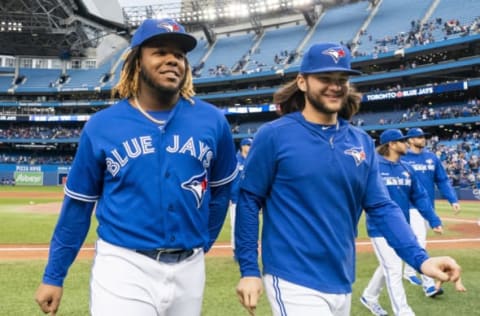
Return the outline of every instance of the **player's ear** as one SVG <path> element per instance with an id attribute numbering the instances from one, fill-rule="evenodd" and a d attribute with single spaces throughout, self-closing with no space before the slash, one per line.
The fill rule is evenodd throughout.
<path id="1" fill-rule="evenodd" d="M 306 84 L 306 79 L 307 79 L 304 75 L 300 74 L 298 74 L 296 78 L 297 84 L 298 87 L 300 91 L 305 92 L 306 92 L 307 89 Z"/>

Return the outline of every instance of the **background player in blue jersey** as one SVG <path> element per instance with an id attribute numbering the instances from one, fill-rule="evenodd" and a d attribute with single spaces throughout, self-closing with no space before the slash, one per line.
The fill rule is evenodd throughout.
<path id="1" fill-rule="evenodd" d="M 426 135 L 421 128 L 412 128 L 407 133 L 410 149 L 406 155 L 401 158 L 412 166 L 421 182 L 427 191 L 433 208 L 435 208 L 435 184 L 446 199 L 451 203 L 454 214 L 458 214 L 460 207 L 455 191 L 452 186 L 445 170 L 439 158 L 432 152 L 426 149 Z M 416 270 L 406 264 L 404 271 L 404 276 L 411 284 L 418 285 L 422 285 L 426 296 L 431 297 L 435 297 L 439 291 L 443 292 L 443 290 L 434 288 L 434 279 L 421 274 L 421 282 L 416 275 Z M 421 246 L 426 248 L 427 224 L 416 208 L 410 209 L 410 224 Z"/>
<path id="2" fill-rule="evenodd" d="M 234 252 L 235 247 L 235 239 L 234 241 L 235 233 L 235 223 L 236 207 L 238 199 L 239 187 L 239 182 L 241 174 L 243 170 L 245 161 L 254 138 L 248 137 L 241 140 L 239 145 L 240 147 L 236 154 L 238 165 L 237 163 L 238 172 L 239 172 L 236 178 L 232 183 L 232 189 L 230 197 L 230 204 L 229 209 L 231 229 L 231 245 Z M 236 260 L 235 254 L 234 259 Z"/>
<path id="3" fill-rule="evenodd" d="M 435 214 L 426 191 L 415 175 L 413 169 L 407 164 L 399 159 L 408 152 L 407 138 L 399 129 L 387 129 L 380 136 L 380 145 L 376 148 L 379 155 L 379 171 L 391 197 L 401 209 L 408 222 L 409 218 L 409 211 L 411 203 L 417 207 L 423 217 L 427 219 L 435 232 L 439 233 L 443 232 L 440 218 Z M 403 266 L 402 261 L 391 247 L 387 243 L 385 239 L 376 226 L 371 223 L 368 212 L 366 218 L 367 228 L 375 253 L 380 264 L 371 278 L 360 299 L 361 303 L 375 315 L 382 316 L 387 315 L 386 311 L 378 303 L 382 288 L 386 285 L 394 315 L 412 316 L 416 314 L 408 304 L 402 281 Z"/>
<path id="4" fill-rule="evenodd" d="M 336 43 L 315 44 L 307 50 L 301 63 L 299 75 L 274 95 L 274 103 L 279 104 L 284 116 L 263 125 L 256 134 L 242 174 L 236 221 L 236 254 L 240 265 L 241 277 L 236 289 L 240 302 L 253 314 L 263 288 L 258 260 L 259 209 L 262 208 L 263 224 L 261 243 L 264 282 L 268 299 L 274 315 L 350 315 L 352 285 L 355 275 L 355 242 L 358 221 L 363 208 L 397 254 L 416 268 L 443 281 L 458 281 L 461 269 L 451 257 L 430 258 L 418 244 L 401 210 L 390 198 L 380 176 L 373 141 L 367 133 L 349 124 L 348 120 L 359 110 L 360 97 L 349 85 L 349 75 L 358 73 L 350 68 L 350 51 Z"/>
<path id="5" fill-rule="evenodd" d="M 231 182 L 236 176 L 235 150 L 228 122 L 217 108 L 194 97 L 191 71 L 185 54 L 196 46 L 196 38 L 186 33 L 181 25 L 170 19 L 155 20 L 147 18 L 136 31 L 131 41 L 131 48 L 124 63 L 120 80 L 114 91 L 122 98 L 118 103 L 92 116 L 83 129 L 78 148 L 65 188 L 65 196 L 60 216 L 52 238 L 48 263 L 41 284 L 36 293 L 36 301 L 45 313 L 56 314 L 61 299 L 63 281 L 88 232 L 93 207 L 99 224 L 97 231 L 99 237 L 92 269 L 90 311 L 91 315 L 186 315 L 200 315 L 205 281 L 204 251 L 208 251 L 217 237 L 225 218 L 228 206 Z"/>

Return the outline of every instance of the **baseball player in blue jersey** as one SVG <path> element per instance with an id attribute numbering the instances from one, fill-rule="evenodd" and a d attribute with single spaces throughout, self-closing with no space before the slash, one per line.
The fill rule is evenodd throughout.
<path id="1" fill-rule="evenodd" d="M 412 202 L 416 206 L 424 218 L 426 218 L 435 232 L 439 233 L 443 232 L 440 218 L 435 214 L 426 191 L 415 175 L 413 169 L 407 163 L 400 161 L 401 157 L 407 153 L 408 146 L 406 138 L 399 129 L 387 129 L 380 136 L 380 144 L 377 148 L 380 174 L 388 190 L 389 195 L 392 199 L 401 209 L 408 222 L 409 218 L 409 210 Z M 386 311 L 381 307 L 378 301 L 382 288 L 386 285 L 394 315 L 411 316 L 416 314 L 408 304 L 402 281 L 402 261 L 391 247 L 387 243 L 385 239 L 377 227 L 371 223 L 368 212 L 366 218 L 367 228 L 375 253 L 380 264 L 371 278 L 360 299 L 361 303 L 375 315 L 380 316 L 388 315 Z"/>
<path id="2" fill-rule="evenodd" d="M 241 140 L 239 145 L 240 147 L 236 154 L 238 165 L 237 164 L 238 174 L 236 178 L 232 183 L 232 188 L 231 192 L 229 209 L 231 229 L 231 245 L 234 252 L 235 247 L 235 243 L 234 239 L 235 235 L 235 219 L 237 200 L 238 202 L 239 183 L 240 177 L 243 170 L 244 164 L 252 143 L 253 139 L 250 137 L 246 137 Z M 235 254 L 234 259 L 236 260 Z"/>
<path id="3" fill-rule="evenodd" d="M 429 258 L 424 249 L 419 246 L 401 210 L 390 198 L 380 176 L 373 141 L 367 133 L 349 124 L 348 120 L 359 110 L 360 97 L 349 84 L 349 75 L 359 73 L 350 68 L 350 51 L 337 43 L 320 43 L 312 46 L 305 52 L 297 78 L 275 93 L 274 102 L 280 106 L 283 116 L 262 126 L 256 134 L 242 173 L 236 220 L 236 253 L 240 267 L 241 278 L 237 286 L 239 300 L 249 312 L 253 314 L 263 287 L 258 261 L 259 211 L 262 207 L 263 221 L 261 244 L 265 290 L 274 315 L 350 315 L 352 285 L 355 277 L 355 238 L 357 234 L 357 225 L 363 208 L 369 215 L 372 222 L 399 256 L 417 269 L 442 281 L 458 281 L 461 269 L 451 257 Z"/>
<path id="4" fill-rule="evenodd" d="M 425 149 L 427 134 L 420 128 L 411 128 L 407 133 L 410 149 L 406 155 L 401 158 L 412 166 L 418 176 L 420 181 L 427 191 L 433 208 L 435 209 L 435 184 L 445 198 L 451 203 L 454 213 L 458 214 L 460 207 L 456 194 L 449 180 L 446 172 L 439 158 L 432 152 Z M 427 276 L 421 274 L 421 282 L 416 275 L 416 271 L 407 264 L 404 270 L 404 276 L 411 284 L 418 285 L 422 285 L 426 296 L 433 297 L 444 292 L 442 289 L 436 289 L 433 280 Z M 427 224 L 416 208 L 410 209 L 410 224 L 421 246 L 426 248 Z"/>
<path id="5" fill-rule="evenodd" d="M 92 268 L 90 310 L 91 315 L 189 315 L 200 315 L 205 281 L 204 252 L 208 251 L 217 237 L 225 218 L 228 207 L 231 182 L 237 175 L 234 143 L 227 120 L 217 108 L 194 97 L 191 71 L 185 54 L 196 46 L 196 39 L 185 32 L 183 26 L 170 19 L 147 19 L 138 28 L 131 41 L 131 49 L 125 59 L 120 80 L 113 92 L 122 98 L 118 103 L 95 114 L 84 126 L 75 158 L 65 188 L 65 196 L 60 216 L 51 241 L 49 259 L 43 276 L 43 280 L 36 293 L 36 300 L 43 312 L 55 315 L 61 301 L 63 281 L 88 232 L 94 205 L 98 224 L 95 260 Z"/>

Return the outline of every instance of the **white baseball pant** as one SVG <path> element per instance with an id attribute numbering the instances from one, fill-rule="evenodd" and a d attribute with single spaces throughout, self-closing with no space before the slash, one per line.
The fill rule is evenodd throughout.
<path id="1" fill-rule="evenodd" d="M 427 231 L 429 227 L 428 223 L 420 213 L 417 209 L 413 208 L 414 209 L 410 209 L 410 225 L 421 247 L 426 248 Z M 425 289 L 435 285 L 435 281 L 431 278 L 422 274 L 420 274 L 422 281 L 422 285 Z M 404 274 L 405 277 L 416 275 L 417 271 L 412 267 L 405 263 Z"/>
<path id="2" fill-rule="evenodd" d="M 231 244 L 232 250 L 235 250 L 235 226 L 236 208 L 236 204 L 234 203 L 230 203 L 229 208 L 230 221 L 231 233 Z"/>
<path id="3" fill-rule="evenodd" d="M 415 314 L 407 302 L 405 290 L 403 286 L 402 275 L 402 260 L 388 244 L 384 237 L 376 237 L 371 239 L 375 253 L 380 264 L 375 271 L 367 286 L 363 292 L 362 296 L 368 301 L 374 302 L 378 303 L 379 297 L 383 286 L 386 285 L 394 315 L 401 316 L 414 316 Z"/>
<path id="4" fill-rule="evenodd" d="M 146 316 L 185 316 L 200 315 L 201 311 L 205 281 L 205 266 L 203 249 L 199 248 L 194 251 L 193 255 L 178 263 L 165 263 L 157 261 L 131 250 L 113 245 L 102 240 L 98 240 L 96 246 L 96 253 L 92 269 L 91 282 L 91 298 L 90 307 L 91 315 L 96 316 L 112 315 L 123 316 L 139 315 Z"/>
<path id="5" fill-rule="evenodd" d="M 289 316 L 293 315 L 312 316 L 320 315 L 325 316 L 349 316 L 351 307 L 351 293 L 345 294 L 333 294 L 325 293 L 289 282 L 267 273 L 263 278 L 266 294 L 272 310 L 273 316 Z"/>

